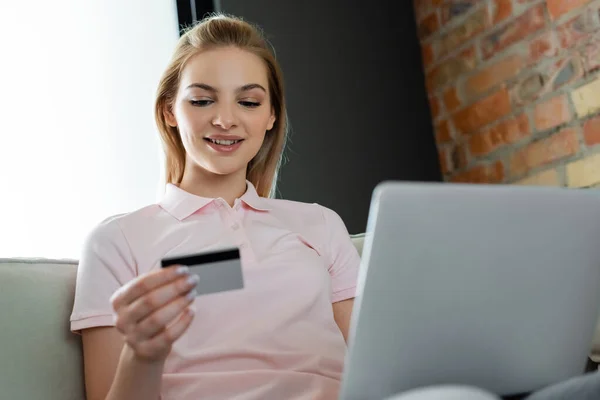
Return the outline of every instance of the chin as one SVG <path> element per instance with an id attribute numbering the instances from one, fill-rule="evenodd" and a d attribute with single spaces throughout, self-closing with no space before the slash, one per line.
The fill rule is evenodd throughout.
<path id="1" fill-rule="evenodd" d="M 207 164 L 205 163 L 200 165 L 200 167 L 213 174 L 223 176 L 231 175 L 237 173 L 241 170 L 245 170 L 247 164 L 237 163 L 224 165 L 225 163 L 214 163 Z"/>
<path id="2" fill-rule="evenodd" d="M 216 175 L 222 176 L 226 176 L 231 175 L 236 173 L 241 169 L 213 169 L 209 171 Z"/>
<path id="3" fill-rule="evenodd" d="M 206 154 L 203 152 L 198 152 L 192 155 L 191 160 L 193 160 L 197 167 L 214 175 L 225 176 L 237 173 L 241 170 L 245 171 L 250 160 L 243 154 L 238 154 L 226 156 L 222 156 L 211 154 Z"/>

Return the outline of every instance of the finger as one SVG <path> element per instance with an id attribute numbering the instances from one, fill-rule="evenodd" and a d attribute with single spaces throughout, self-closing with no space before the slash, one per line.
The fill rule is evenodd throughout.
<path id="1" fill-rule="evenodd" d="M 122 307 L 131 303 L 149 291 L 168 283 L 184 275 L 189 274 L 189 268 L 184 266 L 171 266 L 173 267 L 163 268 L 138 277 L 129 282 L 114 293 L 110 300 L 112 305 L 115 310 L 118 310 Z"/>
<path id="2" fill-rule="evenodd" d="M 121 314 L 129 323 L 137 323 L 173 300 L 186 294 L 197 285 L 199 280 L 197 275 L 191 275 L 186 277 L 182 277 L 176 280 L 152 290 L 136 300 L 124 309 Z"/>
<path id="3" fill-rule="evenodd" d="M 151 354 L 169 346 L 182 336 L 188 328 L 193 320 L 194 314 L 193 309 L 187 308 L 181 314 L 173 324 L 152 338 L 138 344 L 137 349 L 140 353 L 147 354 Z"/>
<path id="4" fill-rule="evenodd" d="M 171 325 L 179 314 L 180 315 L 194 300 L 197 294 L 195 290 L 192 290 L 184 296 L 180 296 L 151 314 L 140 322 L 136 327 L 136 333 L 138 340 L 145 340 L 153 337 Z"/>

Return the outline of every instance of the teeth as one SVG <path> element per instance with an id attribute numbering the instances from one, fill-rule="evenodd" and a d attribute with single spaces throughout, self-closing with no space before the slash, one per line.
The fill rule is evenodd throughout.
<path id="1" fill-rule="evenodd" d="M 223 145 L 232 145 L 240 141 L 241 140 L 221 140 L 207 139 L 216 144 Z"/>

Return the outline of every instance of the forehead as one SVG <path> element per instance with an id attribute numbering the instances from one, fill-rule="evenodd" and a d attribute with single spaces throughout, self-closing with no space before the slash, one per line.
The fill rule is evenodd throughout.
<path id="1" fill-rule="evenodd" d="M 188 84 L 195 83 L 205 83 L 223 89 L 235 89 L 241 86 L 251 83 L 257 83 L 267 87 L 268 82 L 267 71 L 264 61 L 258 56 L 250 52 L 234 47 L 227 47 L 202 51 L 191 58 L 185 66 L 181 75 L 181 86 L 185 88 Z"/>

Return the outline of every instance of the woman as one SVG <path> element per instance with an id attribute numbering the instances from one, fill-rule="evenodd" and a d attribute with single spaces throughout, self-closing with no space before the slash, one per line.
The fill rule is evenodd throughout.
<path id="1" fill-rule="evenodd" d="M 319 205 L 272 199 L 286 135 L 286 112 L 282 74 L 273 53 L 258 29 L 240 19 L 213 15 L 189 30 L 179 40 L 173 58 L 160 82 L 154 114 L 165 146 L 167 187 L 162 202 L 104 221 L 89 234 L 79 265 L 71 331 L 82 334 L 87 400 L 108 399 L 336 399 L 341 376 L 359 263 L 359 257 L 338 214 Z M 244 275 L 245 289 L 195 298 L 194 288 L 197 283 L 184 267 L 159 268 L 161 258 L 232 245 L 240 247 Z"/>

